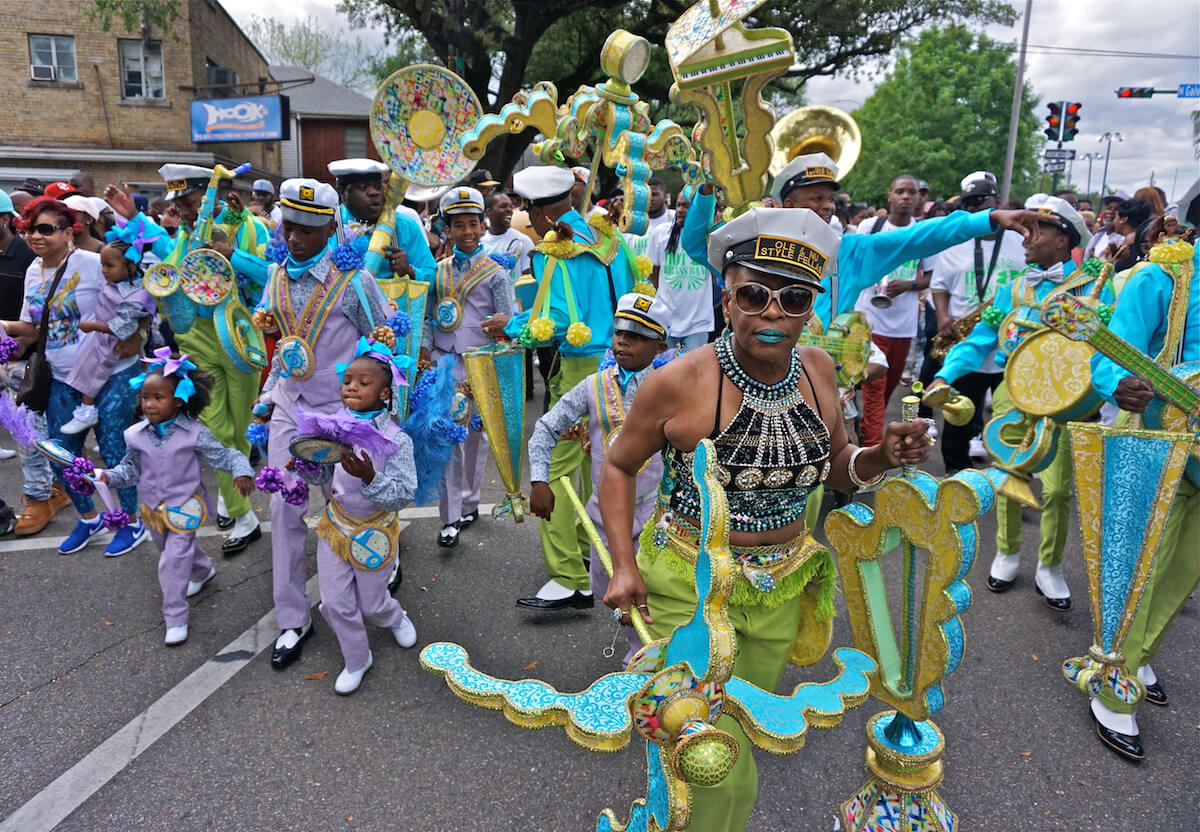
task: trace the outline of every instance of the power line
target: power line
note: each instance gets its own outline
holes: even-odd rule
[[[1039,54],[1059,54],[1066,53],[1080,56],[1101,57],[1146,58],[1182,60],[1200,60],[1200,55],[1142,52],[1119,50],[1109,50],[1094,48],[1086,48],[1030,44],[1027,48],[1029,52],[1035,52]]]

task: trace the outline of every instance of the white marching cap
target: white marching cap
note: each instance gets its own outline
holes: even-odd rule
[[[614,318],[614,330],[626,331],[649,338],[665,340],[668,317],[668,309],[664,300],[641,293],[629,293],[619,297]]]
[[[783,277],[808,284],[817,291],[823,291],[820,282],[822,277],[836,271],[836,256],[842,238],[819,215],[807,208],[759,208],[754,208],[709,233],[708,262],[719,274],[735,263],[758,271]]]
[[[570,192],[576,181],[574,174],[569,169],[552,166],[539,165],[527,167],[515,173],[513,177],[513,189],[523,198],[536,205],[552,204],[563,198]]]
[[[333,220],[339,203],[337,191],[328,184],[312,178],[294,178],[283,181],[279,190],[280,197],[279,201],[283,220],[307,226],[322,226]]]

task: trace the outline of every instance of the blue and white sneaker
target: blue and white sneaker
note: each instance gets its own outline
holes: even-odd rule
[[[142,523],[126,525],[117,531],[104,553],[106,557],[118,557],[132,550],[146,540],[149,535]]]
[[[74,529],[59,546],[59,554],[66,555],[75,553],[86,547],[94,536],[104,531],[99,514],[96,517],[90,520],[80,519]]]

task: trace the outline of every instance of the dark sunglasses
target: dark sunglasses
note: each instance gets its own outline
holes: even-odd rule
[[[758,315],[765,311],[773,300],[777,302],[784,314],[790,317],[798,317],[806,314],[812,309],[814,298],[812,290],[798,286],[786,286],[780,289],[774,290],[755,282],[743,282],[734,287],[733,294],[736,305],[744,313],[750,315]]]
[[[71,230],[71,226],[67,225],[54,225],[46,223],[42,223],[34,225],[29,228],[29,233],[36,233],[42,236],[49,236],[59,231]]]

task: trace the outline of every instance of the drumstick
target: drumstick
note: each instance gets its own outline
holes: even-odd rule
[[[571,482],[569,477],[565,476],[558,480],[572,504],[579,519],[607,574],[611,578],[613,574],[611,558],[593,522],[587,513]],[[632,621],[632,625],[644,644],[649,644],[655,640],[651,635],[645,622],[637,608],[631,606],[628,612]]]

